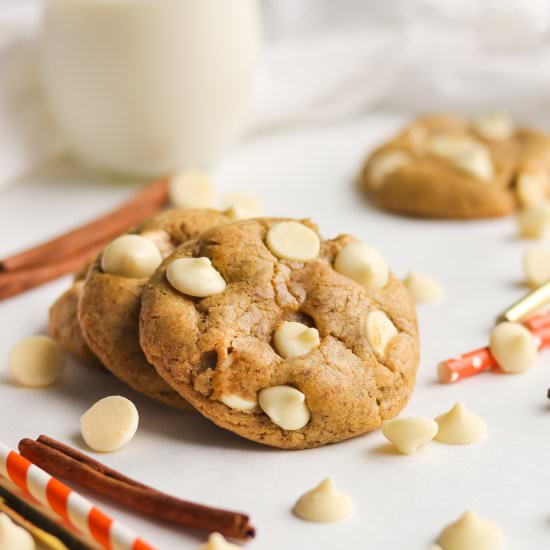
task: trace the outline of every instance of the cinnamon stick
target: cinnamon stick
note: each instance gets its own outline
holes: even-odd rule
[[[248,516],[242,513],[218,509],[178,499],[131,479],[60,442],[42,435],[37,440],[23,439],[19,444],[20,454],[54,476],[63,478],[143,513],[148,516],[187,527],[213,532],[219,532],[225,536],[236,539],[247,539],[255,536],[255,529],[250,525]]]
[[[156,213],[164,207],[169,202],[168,187],[168,178],[163,178],[147,186],[136,194],[128,201],[118,208],[63,235],[0,261],[0,270],[9,272],[56,262],[66,259],[99,243],[105,244],[113,238],[141,220]]]

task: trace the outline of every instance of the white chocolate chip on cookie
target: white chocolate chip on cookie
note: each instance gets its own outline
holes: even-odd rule
[[[440,283],[435,279],[419,272],[412,270],[403,281],[404,284],[416,304],[425,304],[439,302],[442,298],[444,293]]]
[[[133,437],[137,431],[139,420],[138,412],[134,404],[129,400],[121,396],[110,396],[99,400],[81,416],[80,422],[83,439],[90,448],[99,452],[111,452],[119,449],[126,445]]]
[[[334,522],[343,520],[351,516],[353,509],[353,504],[349,495],[337,489],[334,481],[332,477],[327,477],[318,486],[302,495],[293,508],[293,513],[302,519],[315,522]]]
[[[355,281],[370,290],[382,288],[387,284],[389,274],[389,270],[384,258],[374,247],[359,242],[355,242],[347,245],[340,250],[334,262],[334,269],[339,273]]]
[[[201,171],[188,169],[177,172],[170,178],[169,185],[169,195],[170,201],[174,206],[182,208],[208,208],[213,206],[215,193],[214,188],[207,175]]]
[[[410,156],[402,151],[395,150],[380,153],[371,161],[368,174],[369,176],[369,180],[373,188],[381,188],[384,184],[387,177],[391,174],[410,163]]]
[[[235,410],[244,411],[250,411],[254,409],[257,405],[257,401],[244,398],[238,395],[234,394],[224,394],[220,397],[220,401],[230,408]]]
[[[199,550],[240,550],[243,548],[228,542],[220,533],[212,533],[209,537],[207,542],[196,549]]]
[[[545,236],[550,226],[550,202],[543,202],[543,203],[532,205],[522,210],[518,213],[516,218],[518,226],[518,230],[521,237],[535,239],[540,239]]]
[[[477,133],[486,139],[497,140],[503,140],[511,138],[515,132],[513,121],[507,113],[497,112],[485,114],[477,118],[474,122],[474,127]]]
[[[532,287],[537,287],[550,280],[550,250],[549,248],[537,245],[532,245],[526,251],[523,260],[523,265],[527,283]]]
[[[305,402],[305,395],[294,387],[285,385],[262,389],[259,394],[259,404],[261,408],[269,417],[273,423],[286,430],[297,430],[305,426],[310,421],[310,412]]]
[[[276,256],[283,259],[299,261],[307,261],[316,258],[320,249],[320,241],[318,236],[313,230],[298,222],[292,221],[285,221],[273,225],[269,230],[266,237],[266,243],[271,252]]]
[[[447,526],[441,533],[438,539],[438,542],[444,550],[500,550],[504,541],[504,536],[501,530],[496,524],[489,520],[481,517],[472,511],[468,511],[460,518],[455,522]]]
[[[387,420],[382,423],[382,433],[402,454],[413,454],[418,448],[434,438],[438,430],[438,425],[433,419],[427,418],[396,418],[398,419]]]
[[[262,208],[259,202],[253,197],[245,194],[233,193],[224,197],[222,203],[226,213],[230,218],[236,220],[252,218],[260,216],[262,211]]]
[[[167,268],[166,275],[171,286],[183,294],[195,297],[204,297],[222,293],[226,287],[226,283],[222,276],[213,266],[209,258],[202,257],[200,258],[182,258],[172,261]]]
[[[36,547],[34,539],[29,532],[12,521],[8,515],[4,513],[0,513],[0,548],[3,550],[34,550]]]
[[[149,239],[139,235],[124,235],[112,241],[103,251],[101,261],[101,267],[104,272],[110,274],[128,278],[142,278],[149,277],[155,270],[162,261],[162,256],[158,247]]]
[[[65,356],[63,351],[59,345],[51,338],[44,336],[31,336],[21,340],[11,349],[8,359],[8,365],[14,377],[20,384],[31,387],[44,387],[52,384],[59,380],[63,373],[65,368]]]
[[[547,199],[548,192],[550,189],[550,178],[548,174],[542,170],[534,168],[528,168],[521,171],[518,175],[516,181],[516,195],[520,203],[524,208],[542,203]]]
[[[471,148],[455,158],[454,161],[455,166],[477,179],[481,181],[490,181],[495,175],[494,167],[489,150],[484,144],[477,144],[476,146]]]
[[[367,314],[364,323],[363,330],[365,338],[376,355],[380,358],[384,357],[388,343],[398,334],[397,328],[384,312],[380,310],[374,310]]]
[[[275,330],[273,338],[274,346],[278,354],[285,358],[300,356],[308,353],[319,346],[320,342],[319,333],[317,329],[308,327],[302,323],[296,322],[289,322],[285,321]]]
[[[518,323],[504,322],[499,324],[493,329],[490,339],[490,350],[500,367],[505,371],[511,373],[517,373],[526,371],[534,364],[537,356],[537,343],[535,338],[528,329]]]
[[[436,437],[436,439],[444,443],[456,445],[463,445],[476,443],[484,439],[486,432],[486,427],[482,418],[478,415],[468,410],[462,402],[458,402],[446,413],[439,416],[435,419],[439,427]]]

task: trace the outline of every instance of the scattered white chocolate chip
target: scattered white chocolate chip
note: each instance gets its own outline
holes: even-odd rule
[[[296,503],[293,509],[294,514],[304,520],[316,522],[335,522],[343,520],[351,516],[353,509],[353,504],[349,495],[337,489],[334,481],[332,477],[327,477],[318,486],[302,495]]]
[[[356,242],[349,244],[342,248],[336,257],[334,264],[334,269],[339,273],[355,281],[370,290],[382,288],[387,284],[389,274],[389,270],[383,256],[373,247],[360,242]]]
[[[383,311],[379,310],[374,310],[367,314],[364,322],[363,331],[368,343],[378,357],[380,358],[384,357],[388,343],[398,334],[397,328]]]
[[[400,418],[384,421],[382,425],[382,433],[401,453],[408,454],[413,454],[418,448],[434,438],[438,430],[438,425],[433,419],[425,418],[412,417],[410,418]]]
[[[423,304],[434,303],[440,301],[444,294],[443,290],[439,282],[433,278],[413,270],[406,277],[403,281],[404,284],[416,304]]]
[[[499,550],[504,541],[504,535],[500,528],[490,520],[480,517],[474,511],[468,511],[460,518],[455,522],[447,526],[440,534],[438,541],[443,550]]]
[[[22,385],[33,387],[44,387],[52,384],[59,380],[63,373],[65,368],[65,356],[63,351],[59,345],[49,337],[43,336],[30,336],[21,340],[11,349],[8,359],[8,365],[15,379]]]
[[[155,270],[162,261],[162,256],[158,247],[149,239],[139,235],[124,235],[112,241],[103,251],[101,261],[101,267],[104,272],[114,275],[130,278],[142,278],[149,277]]]
[[[537,343],[535,338],[528,329],[519,323],[503,322],[494,327],[490,339],[490,350],[500,367],[505,371],[511,373],[519,373],[528,370],[535,362],[537,355]]]
[[[514,125],[510,117],[507,113],[497,112],[485,114],[477,118],[474,122],[474,127],[478,134],[485,138],[495,140],[503,140],[508,139],[515,133]]]
[[[232,409],[242,411],[250,411],[254,409],[257,405],[257,401],[244,398],[238,395],[234,394],[224,394],[220,397],[220,401]]]
[[[525,208],[518,213],[516,219],[520,236],[525,238],[540,239],[544,237],[550,225],[550,202],[543,202]]]
[[[521,171],[517,177],[516,182],[516,195],[521,205],[525,207],[536,205],[544,202],[547,198],[547,194],[550,189],[550,177],[547,173],[539,169],[532,168],[528,168]]]
[[[435,419],[439,427],[437,432],[436,439],[444,443],[458,445],[472,444],[481,441],[486,436],[486,427],[482,418],[476,414],[468,410],[462,402],[458,402],[446,413],[439,416]]]
[[[245,194],[234,193],[225,196],[222,202],[224,210],[229,217],[236,220],[243,219],[252,218],[260,216],[262,211],[262,208],[259,202],[253,197]]]
[[[293,221],[286,221],[273,225],[269,230],[266,237],[266,243],[271,252],[276,256],[283,259],[299,261],[305,261],[314,259],[319,254],[320,244],[319,238],[314,231],[301,223]]]
[[[0,548],[3,550],[34,550],[36,547],[34,540],[30,533],[20,526],[15,523],[4,513],[0,513]]]
[[[197,550],[239,550],[242,548],[240,546],[230,543],[219,533],[211,533],[208,539],[207,543],[197,548]]]
[[[208,208],[212,206],[214,202],[215,193],[213,185],[206,174],[197,170],[188,169],[177,172],[170,178],[169,185],[169,195],[170,201],[174,206],[182,208]]]
[[[550,280],[550,249],[542,246],[535,245],[528,248],[525,252],[523,260],[524,271],[528,285],[533,287],[537,287]]]
[[[494,167],[489,150],[485,145],[479,144],[474,147],[466,151],[462,154],[454,159],[454,165],[481,181],[490,181],[495,175]]]
[[[404,166],[410,163],[410,159],[409,155],[402,151],[395,150],[381,153],[372,159],[368,170],[369,180],[372,187],[376,189],[381,188],[384,184],[387,177],[391,174],[397,171]]]
[[[308,327],[302,323],[296,322],[289,322],[285,321],[275,330],[273,338],[274,346],[278,354],[285,358],[300,356],[308,353],[319,346],[320,342],[319,333],[317,329]]]
[[[168,265],[166,273],[168,281],[175,289],[184,294],[195,297],[204,297],[222,293],[226,287],[226,283],[222,276],[213,266],[209,258],[203,257],[199,258],[182,258],[174,260]]]
[[[131,401],[121,396],[110,396],[99,400],[82,415],[80,420],[81,432],[84,440],[91,449],[100,452],[111,452],[119,449],[126,445],[133,437],[137,430],[139,419],[138,411]]]
[[[262,389],[259,394],[259,404],[261,408],[270,418],[275,424],[286,430],[298,430],[307,424],[310,419],[310,412],[305,402],[305,395],[294,387],[283,385]]]

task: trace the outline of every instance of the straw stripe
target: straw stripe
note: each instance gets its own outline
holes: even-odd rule
[[[60,516],[68,523],[75,526],[83,533],[92,537],[106,550],[154,550],[152,546],[142,540],[121,524],[114,521],[86,499],[29,461],[0,442],[0,475],[11,481],[29,495],[33,497]]]

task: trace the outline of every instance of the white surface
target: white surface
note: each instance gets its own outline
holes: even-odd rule
[[[45,330],[48,306],[68,284],[68,278],[0,304],[0,439],[15,448],[20,438],[48,434],[86,451],[79,436],[79,415],[97,399],[117,392],[134,400],[140,412],[141,424],[133,441],[120,452],[99,456],[100,460],[144,482],[184,498],[249,512],[258,530],[257,540],[246,547],[265,550],[354,548],[424,550],[446,524],[471,507],[497,522],[506,532],[508,549],[529,550],[547,547],[550,528],[548,405],[546,390],[550,384],[549,357],[543,353],[536,367],[522,376],[484,374],[449,387],[438,384],[434,376],[437,361],[487,343],[493,317],[523,293],[520,256],[526,244],[516,239],[513,219],[473,222],[433,222],[396,217],[372,210],[356,194],[351,184],[364,151],[394,129],[398,119],[378,116],[351,124],[265,138],[243,144],[226,158],[214,175],[221,191],[251,191],[261,198],[270,214],[314,217],[327,237],[349,231],[382,250],[392,268],[401,277],[413,267],[440,279],[448,295],[441,304],[419,307],[422,353],[417,388],[404,414],[433,417],[446,411],[459,399],[486,420],[489,434],[484,443],[461,448],[432,442],[411,457],[391,454],[380,432],[316,450],[288,452],[258,446],[219,429],[200,417],[172,411],[141,397],[106,375],[71,362],[62,384],[46,390],[29,390],[12,385],[6,362],[8,350],[19,338]],[[117,203],[130,189],[101,183],[91,184],[67,170],[50,169],[25,184],[0,191],[0,256],[45,238]],[[291,516],[293,501],[328,475],[333,475],[339,487],[353,496],[356,509],[352,519],[341,524],[325,525],[308,524]],[[160,549],[193,549],[205,536],[161,525],[104,505]]]

